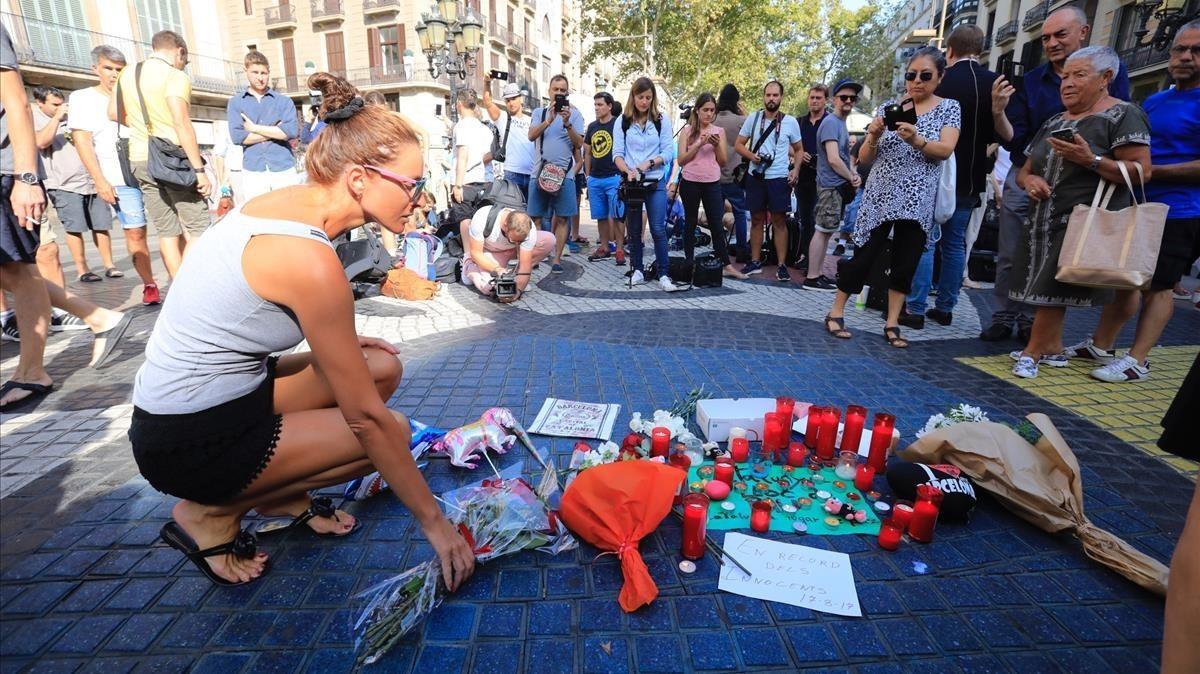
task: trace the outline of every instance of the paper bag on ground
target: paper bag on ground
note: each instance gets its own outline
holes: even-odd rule
[[[1164,596],[1168,578],[1167,568],[1114,535],[1093,525],[1084,514],[1081,476],[1077,459],[1048,417],[1043,414],[1031,414],[1026,418],[1043,433],[1036,445],[1031,445],[1008,426],[991,422],[961,423],[926,434],[900,453],[905,460],[934,464],[949,463],[958,466],[982,488],[990,492],[1019,516],[1047,532],[1074,531],[1088,556],[1150,591]]]

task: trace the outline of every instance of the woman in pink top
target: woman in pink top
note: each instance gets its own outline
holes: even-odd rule
[[[681,168],[680,195],[683,202],[686,222],[684,240],[685,254],[689,264],[693,260],[699,206],[703,204],[715,254],[724,265],[723,276],[743,279],[748,278],[732,266],[727,250],[726,235],[723,224],[724,200],[720,182],[721,168],[727,158],[727,150],[723,128],[713,125],[716,114],[716,100],[710,92],[699,94],[692,109],[688,122],[680,134],[678,144],[678,162]]]

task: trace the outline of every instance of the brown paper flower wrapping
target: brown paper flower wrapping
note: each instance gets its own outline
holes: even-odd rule
[[[962,423],[938,430],[921,438],[900,453],[905,460],[927,463],[948,463],[958,466],[981,488],[990,492],[1014,513],[1047,532],[1073,531],[1081,542],[1087,556],[1108,567],[1144,588],[1165,596],[1169,572],[1164,565],[1134,548],[1118,537],[1093,525],[1084,514],[1082,484],[1077,458],[1045,414],[1031,414],[1026,418],[1043,433],[1036,445],[1031,445],[1008,426],[990,422]]]

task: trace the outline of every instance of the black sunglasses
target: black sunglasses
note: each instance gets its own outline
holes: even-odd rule
[[[844,102],[856,102],[860,98],[856,95],[837,95],[836,97]]]
[[[905,73],[905,79],[910,82],[916,80],[919,75],[922,82],[928,82],[932,80],[934,75],[932,72],[927,71],[923,71],[919,73],[914,71],[909,71]]]

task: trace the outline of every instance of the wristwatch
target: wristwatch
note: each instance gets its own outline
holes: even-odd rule
[[[1093,171],[1097,171],[1100,165],[1103,157],[1099,155],[1095,155],[1092,161],[1089,165],[1089,169]]]
[[[37,173],[27,172],[14,175],[15,179],[27,185],[38,185],[40,181]]]

